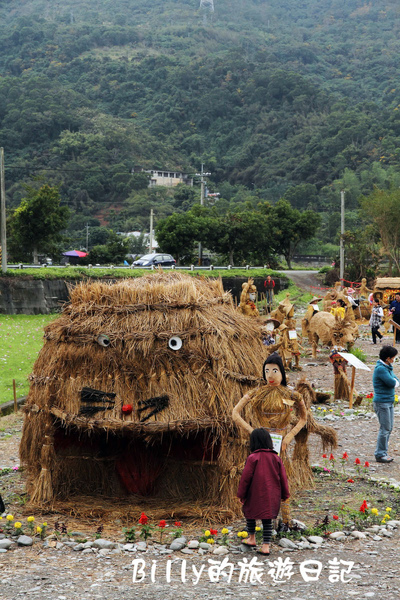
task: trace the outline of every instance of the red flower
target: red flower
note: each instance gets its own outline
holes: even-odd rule
[[[348,459],[348,455],[347,452],[344,452],[342,458],[343,460],[347,460]]]
[[[347,482],[350,483],[354,483],[354,480],[352,479],[348,479]]]
[[[362,464],[361,463],[360,459],[358,458],[355,459],[355,464],[358,465]]]
[[[121,409],[124,414],[131,414],[133,410],[133,406],[129,404],[125,404],[127,405],[123,405]]]
[[[335,460],[335,459],[332,453],[331,452],[329,459],[331,461]]]
[[[326,453],[325,455],[324,453],[322,456],[323,459],[326,459],[327,457]]]
[[[178,521],[177,521],[173,524],[177,527],[182,527],[182,523]]]
[[[146,525],[148,522],[148,518],[144,512],[142,512],[140,517],[139,519],[139,523],[142,525]]]
[[[370,465],[368,461],[366,461],[364,465],[364,467],[367,467],[367,469]]]
[[[217,535],[218,531],[214,529],[210,529],[211,536],[212,535]]]
[[[364,500],[359,510],[361,510],[359,511],[365,513],[365,510],[369,509],[368,508],[368,506],[366,500]]]
[[[333,515],[333,519],[336,520],[340,519],[339,518],[337,515]]]
[[[163,528],[165,528],[166,524],[166,521],[164,520],[160,520],[160,523],[159,521],[158,527]]]

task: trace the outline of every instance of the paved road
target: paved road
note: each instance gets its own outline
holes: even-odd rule
[[[296,270],[286,270],[281,272],[288,277],[300,288],[310,292],[310,286],[321,287],[321,277],[316,270],[306,270],[302,271]]]

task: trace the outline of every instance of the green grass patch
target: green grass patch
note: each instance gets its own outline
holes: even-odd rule
[[[296,307],[303,306],[307,305],[313,297],[313,295],[303,290],[298,287],[290,280],[290,284],[288,288],[280,291],[279,293],[275,295],[275,299],[274,306],[276,307],[278,303],[285,299],[287,294],[289,294],[289,298],[292,303],[296,305]]]
[[[365,352],[361,349],[357,347],[353,347],[348,351],[361,361],[365,363],[367,359],[367,356]]]
[[[33,279],[61,279],[82,280],[87,278],[94,279],[106,279],[140,277],[147,273],[157,272],[149,269],[141,269],[137,268],[133,269],[109,268],[91,268],[80,266],[70,266],[63,268],[48,267],[42,268],[10,269],[4,274],[0,274],[3,277],[19,277]],[[286,277],[284,273],[263,268],[247,270],[245,269],[233,269],[229,270],[216,267],[212,270],[187,270],[180,269],[176,271],[194,276],[231,278],[232,277],[265,277],[270,274],[273,277]],[[167,272],[171,269],[165,268],[164,271]]]
[[[29,387],[28,377],[31,372],[38,353],[43,344],[43,327],[55,319],[57,315],[0,315],[0,404],[13,400],[13,378],[16,382],[17,398],[27,394]]]

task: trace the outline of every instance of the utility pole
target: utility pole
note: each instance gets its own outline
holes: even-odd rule
[[[86,252],[90,251],[89,250],[88,248],[89,232],[89,226],[87,222],[86,227]]]
[[[341,224],[340,247],[340,278],[342,287],[343,287],[344,271],[344,243],[345,221],[345,191],[341,189]]]
[[[200,197],[200,205],[202,206],[204,205],[205,189],[205,181],[204,177],[207,177],[211,175],[211,173],[205,173],[204,170],[204,165],[202,162],[201,166],[201,170],[200,174],[195,174],[200,177],[200,187],[201,185],[200,192],[201,192]],[[199,242],[198,249],[198,263],[200,267],[202,264],[202,246],[201,242]]]
[[[2,273],[7,273],[7,254],[6,231],[6,208],[5,185],[4,151],[3,146],[0,149],[0,235],[1,257],[1,263]]]
[[[151,209],[150,214],[150,227],[149,246],[149,251],[150,255],[152,253],[153,241],[153,209]]]

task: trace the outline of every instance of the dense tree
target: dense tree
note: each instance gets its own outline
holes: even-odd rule
[[[385,254],[389,257],[390,264],[394,263],[398,272],[400,272],[400,189],[394,188],[387,190],[382,190],[376,187],[373,192],[369,196],[361,198],[361,206],[366,215],[370,217],[377,227]]]
[[[155,232],[157,240],[161,250],[172,254],[176,259],[178,266],[184,257],[190,257],[194,255],[195,241],[199,239],[199,224],[195,217],[192,213],[188,212],[183,214],[176,213],[165,219],[159,221],[156,225]]]
[[[346,208],[356,214],[360,194],[368,195],[375,184],[382,190],[400,185],[400,118],[398,8],[397,0],[380,0],[364,4],[359,0],[297,1],[262,0],[219,0],[212,25],[205,26],[192,0],[168,2],[168,20],[164,0],[136,0],[126,11],[126,0],[66,2],[59,8],[20,0],[14,0],[12,12],[7,1],[0,5],[0,138],[6,150],[6,185],[10,208],[16,208],[24,195],[22,184],[30,181],[31,175],[44,172],[50,185],[58,187],[63,203],[85,220],[92,217],[119,231],[148,229],[150,207],[161,220],[177,211],[190,211],[199,196],[198,188],[157,193],[147,190],[148,175],[131,171],[136,167],[197,171],[203,162],[211,173],[210,187],[221,194],[215,210],[221,216],[253,211],[260,200],[274,203],[283,197],[297,210],[312,209],[335,213],[340,209],[340,188],[346,188]],[[326,220],[318,235],[321,241],[337,239],[337,217]],[[356,228],[359,224],[347,214],[345,227]],[[79,237],[82,226],[71,224],[71,236]]]
[[[246,262],[258,261],[264,263],[269,262],[271,254],[271,246],[270,242],[271,234],[271,230],[266,216],[256,212],[247,210],[249,211],[230,213],[214,218],[209,218],[209,225],[207,229],[203,229],[203,239],[208,248],[213,251],[226,257],[230,265],[237,265]]]
[[[318,200],[318,191],[315,185],[309,184],[299,184],[301,185],[294,186],[288,189],[284,194],[283,198],[289,202],[293,208],[303,210],[309,208],[317,208]]]
[[[129,246],[129,239],[116,234],[112,231],[110,231],[106,244],[96,245],[91,249],[87,258],[87,262],[94,264],[117,264],[123,262],[128,252]]]
[[[276,252],[284,256],[290,270],[293,255],[301,241],[309,239],[313,237],[321,223],[321,219],[320,215],[313,211],[308,210],[303,212],[292,208],[288,201],[282,199],[271,209],[268,205],[260,208],[268,214],[268,222],[271,229],[271,243]]]
[[[382,261],[382,253],[380,252],[379,235],[375,225],[370,224],[351,232],[346,232],[344,237],[345,251],[345,269],[347,277],[354,281],[359,281],[364,277],[369,279],[373,279]]]
[[[55,243],[61,239],[61,233],[67,226],[69,211],[67,207],[60,205],[60,198],[58,189],[45,184],[38,188],[26,186],[26,197],[22,200],[20,205],[14,212],[11,219],[11,240],[10,251],[12,255],[19,256],[29,254],[33,255],[34,264],[38,264],[38,252],[51,252],[54,248]]]

